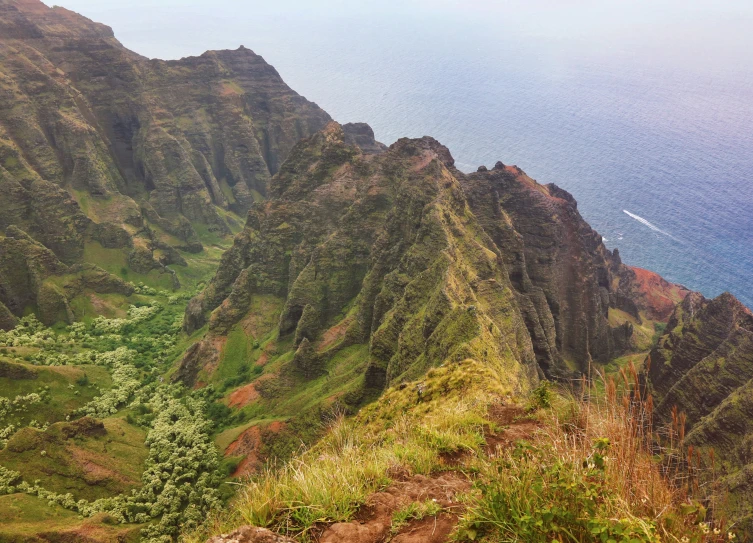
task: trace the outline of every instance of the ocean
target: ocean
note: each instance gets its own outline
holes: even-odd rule
[[[388,144],[400,137],[431,135],[449,147],[460,169],[473,172],[479,165],[516,164],[541,183],[555,183],[573,194],[585,219],[603,236],[607,247],[619,249],[625,263],[656,271],[668,279],[712,297],[727,290],[753,308],[753,6],[750,2],[574,0],[485,1],[413,0],[364,4],[342,0],[257,2],[180,0],[118,2],[114,0],[62,0],[65,6],[111,26],[124,45],[148,57],[171,58],[199,54],[206,49],[249,47],[273,64],[292,88],[320,105],[340,122],[366,121],[374,128],[377,138]]]

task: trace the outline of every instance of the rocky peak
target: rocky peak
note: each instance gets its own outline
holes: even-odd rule
[[[114,34],[111,28],[103,24],[94,22],[76,13],[59,6],[49,7],[38,0],[1,0],[0,5],[0,35],[4,38],[24,40],[51,39],[105,39],[114,38]]]
[[[443,145],[435,139],[429,136],[424,136],[421,138],[414,139],[408,138],[401,138],[391,145],[390,148],[398,152],[410,155],[417,155],[424,151],[430,151],[445,166],[449,168],[454,167],[454,160],[448,148]]]
[[[468,209],[446,148],[431,138],[403,139],[376,156],[347,143],[346,130],[332,122],[323,131],[299,143],[272,181],[271,199],[238,237],[208,288],[189,305],[185,322],[189,332],[208,318],[210,333],[203,343],[207,346],[237,323],[246,322],[261,296],[277,298],[279,336],[292,335],[296,349],[289,371],[308,380],[323,370],[340,349],[355,345],[368,346],[363,390],[380,390],[389,382],[423,374],[426,369],[450,361],[475,358],[500,371],[505,384],[516,389],[532,386],[538,374],[530,343],[497,247],[485,233]],[[195,357],[187,356],[183,366],[195,365]],[[330,347],[333,336],[341,339]]]
[[[609,323],[609,309],[621,310],[640,322],[640,312],[646,310],[633,274],[603,244],[600,237],[580,216],[575,199],[569,193],[553,184],[541,185],[516,167],[497,162],[493,170],[483,170],[459,177],[471,208],[502,252],[541,366],[551,375],[565,375],[568,366],[584,370],[591,359],[605,362],[631,347],[632,324],[624,323],[615,326]]]
[[[231,51],[215,51],[175,61],[149,60],[124,48],[113,36],[111,29],[60,7],[50,8],[37,0],[0,0],[0,124],[0,180],[6,196],[0,206],[0,228],[18,226],[69,266],[85,259],[85,246],[92,243],[122,250],[130,268],[142,274],[183,260],[178,251],[201,252],[201,231],[226,236],[255,203],[266,199],[269,182],[298,140],[315,133],[331,120],[325,112],[286,86],[275,69],[246,47]]]
[[[372,128],[366,123],[347,123],[342,126],[345,138],[345,142],[351,145],[357,145],[365,154],[378,154],[383,152],[388,148],[383,144],[376,141]]]

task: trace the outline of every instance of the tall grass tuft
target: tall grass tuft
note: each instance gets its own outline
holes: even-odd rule
[[[441,467],[442,454],[465,451],[473,455],[480,454],[484,444],[484,428],[488,425],[485,416],[489,400],[481,395],[473,400],[451,397],[431,405],[431,409],[391,413],[384,419],[367,415],[353,419],[339,417],[333,421],[326,435],[318,444],[281,466],[271,466],[241,484],[238,494],[227,510],[209,519],[203,530],[184,536],[184,542],[203,541],[206,535],[230,531],[240,525],[247,524],[270,528],[278,532],[306,538],[313,527],[320,523],[348,521],[371,494],[384,488],[398,475],[427,474]]]
[[[592,386],[585,378],[573,389],[562,393],[551,409],[538,411],[541,427],[530,443],[522,443],[482,466],[477,493],[463,520],[459,539],[474,539],[482,533],[492,534],[501,542],[525,541],[549,543],[553,541],[584,542],[720,542],[735,539],[728,531],[723,518],[710,518],[707,500],[698,484],[700,460],[699,452],[684,446],[684,414],[674,412],[672,425],[656,430],[653,420],[654,399],[646,391],[632,362],[619,373],[618,379],[601,377],[600,387]]]

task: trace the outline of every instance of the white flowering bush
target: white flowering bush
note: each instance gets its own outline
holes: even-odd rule
[[[63,494],[44,489],[44,481],[23,481],[21,473],[0,467],[0,493],[24,492],[88,517],[104,511],[120,523],[143,523],[142,540],[151,543],[173,541],[182,527],[192,528],[205,519],[209,510],[219,506],[219,454],[210,436],[210,423],[204,414],[204,402],[185,394],[184,387],[155,379],[177,355],[176,346],[182,323],[181,302],[190,298],[190,294],[171,294],[138,284],[135,288],[140,295],[164,295],[165,304],[154,301],[147,305],[130,307],[126,318],[97,317],[89,323],[75,322],[59,333],[46,328],[33,316],[21,319],[15,329],[0,333],[0,347],[32,347],[37,350],[11,351],[7,356],[31,364],[48,366],[95,365],[108,368],[113,386],[102,391],[84,406],[66,415],[66,421],[85,415],[100,418],[108,417],[127,406],[143,406],[151,415],[139,419],[139,424],[149,427],[145,444],[149,451],[140,487],[128,494],[122,494],[94,501],[78,500],[70,493]],[[48,398],[50,393],[41,387],[38,392],[18,396],[12,399],[0,397],[0,449],[20,427],[4,419]],[[47,422],[31,421],[30,425],[41,432],[49,426]],[[78,395],[79,389],[71,384],[67,389]]]
[[[102,418],[117,413],[118,409],[127,404],[134,395],[141,387],[140,371],[133,365],[135,352],[124,347],[120,347],[116,350],[98,354],[97,363],[111,367],[112,387],[78,410],[77,414]]]
[[[4,448],[8,440],[15,432],[17,428],[14,424],[10,424],[3,428],[0,428],[0,449]],[[0,489],[0,495],[2,492]]]
[[[32,405],[43,401],[43,394],[35,393],[31,393],[23,395],[19,395],[12,399],[0,396],[0,422],[9,415],[23,411]]]
[[[17,489],[16,485],[21,484],[21,475],[19,472],[8,469],[0,465],[0,495],[16,493]]]
[[[0,330],[0,346],[9,347],[29,346],[34,347],[48,347],[54,345],[58,342],[57,334],[53,330],[46,328],[34,315],[30,315],[21,319],[15,328],[9,331],[4,331]]]

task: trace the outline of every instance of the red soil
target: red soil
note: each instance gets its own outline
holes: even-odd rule
[[[352,321],[352,318],[347,318],[324,332],[322,339],[318,347],[319,352],[325,351],[329,347],[344,337],[347,330]]]
[[[401,543],[443,543],[448,542],[458,522],[463,506],[455,499],[457,495],[468,491],[472,485],[466,476],[456,471],[435,474],[430,476],[401,474],[398,469],[392,476],[400,479],[383,491],[371,495],[358,513],[354,521],[326,526],[317,534],[319,543],[379,543],[386,541]],[[486,437],[488,455],[495,455],[518,440],[530,438],[539,426],[537,422],[525,417],[525,411],[521,408],[496,404],[489,411],[490,418],[502,429],[496,433],[489,432]],[[435,499],[444,510],[439,515],[411,522],[390,539],[392,514],[409,503]],[[463,453],[441,458],[446,465],[462,465],[464,458]]]
[[[648,316],[653,319],[666,321],[669,317],[677,304],[685,298],[690,291],[681,285],[670,283],[654,272],[640,268],[634,267],[629,268],[635,273],[638,290],[642,297]]]
[[[241,408],[249,404],[258,399],[259,395],[254,383],[249,384],[237,389],[230,394],[228,405],[231,407]]]
[[[411,503],[435,499],[446,512],[438,516],[411,523],[400,531],[391,541],[414,542],[445,542],[457,523],[457,513],[461,505],[455,500],[456,496],[470,489],[470,483],[466,477],[456,472],[449,472],[433,476],[415,475],[403,481],[395,482],[383,491],[371,495],[357,516],[357,520],[345,523],[336,523],[325,528],[319,538],[319,543],[378,543],[387,539],[390,531],[393,512]]]
[[[242,432],[225,450],[225,456],[245,456],[231,476],[236,478],[249,475],[257,471],[261,466],[260,449],[263,444],[262,429],[275,433],[279,433],[285,426],[285,422],[275,421],[264,427],[258,425],[252,426]]]

